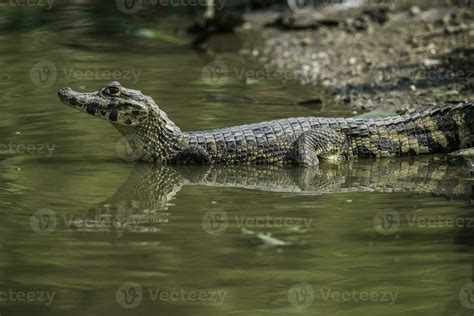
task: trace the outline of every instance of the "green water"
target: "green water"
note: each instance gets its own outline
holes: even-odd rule
[[[346,162],[340,165],[323,164],[319,170],[292,168],[258,167],[170,168],[123,161],[117,153],[118,133],[109,124],[60,105],[55,91],[66,85],[81,91],[94,91],[105,85],[114,71],[123,85],[141,90],[152,97],[183,130],[205,129],[293,116],[350,116],[351,110],[324,108],[320,111],[295,105],[299,101],[320,97],[319,89],[271,79],[239,78],[231,74],[224,85],[208,85],[202,77],[203,68],[215,58],[191,50],[173,38],[143,39],[123,33],[95,34],[102,26],[94,25],[76,6],[58,13],[51,23],[20,31],[11,30],[0,32],[0,145],[0,315],[6,315],[267,315],[271,314],[326,315],[471,315],[474,309],[471,298],[473,226],[471,197],[472,182],[467,169],[447,166],[443,157],[374,161]],[[253,70],[253,65],[242,62],[236,53],[226,52],[230,68]],[[268,232],[284,245],[260,245],[257,236]]]

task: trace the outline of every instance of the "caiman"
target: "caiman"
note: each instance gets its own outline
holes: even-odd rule
[[[125,88],[119,82],[112,82],[97,92],[91,93],[76,92],[69,88],[60,89],[58,93],[60,100],[65,104],[94,116],[107,120],[125,136],[141,160],[166,164],[186,163],[209,164],[297,164],[305,166],[317,166],[320,159],[349,159],[355,157],[371,158],[384,157],[397,157],[423,154],[446,153],[474,146],[474,103],[469,102],[453,103],[447,105],[405,115],[376,119],[298,117],[204,131],[183,132],[170,120],[165,112],[161,110],[152,98],[137,90]]]

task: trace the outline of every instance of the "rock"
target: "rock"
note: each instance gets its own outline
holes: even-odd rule
[[[426,67],[428,67],[435,66],[441,64],[441,61],[440,60],[430,59],[426,59],[423,61],[423,65]]]
[[[410,8],[410,13],[414,16],[419,15],[422,11],[418,6],[414,6]]]
[[[474,148],[468,148],[470,149],[466,149],[458,151],[448,154],[447,160],[450,165],[459,165],[471,167],[474,167]]]

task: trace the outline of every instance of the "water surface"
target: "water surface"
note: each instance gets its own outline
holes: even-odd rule
[[[231,74],[224,85],[209,85],[203,78],[203,70],[214,58],[191,50],[178,40],[144,39],[125,32],[97,35],[93,31],[104,26],[94,25],[83,10],[71,6],[49,24],[20,32],[0,32],[0,104],[2,108],[0,122],[2,150],[0,154],[0,315],[102,315],[106,313],[144,315],[166,314],[187,315],[261,315],[276,314],[325,315],[472,314],[470,295],[472,274],[472,181],[466,168],[448,166],[442,157],[348,162],[341,165],[323,164],[319,170],[270,167],[163,167],[124,161],[116,151],[120,135],[107,123],[60,105],[55,91],[66,85],[81,91],[94,91],[105,85],[114,71],[123,85],[141,90],[152,97],[183,130],[207,129],[293,116],[349,116],[352,110],[325,107],[321,111],[298,106],[297,102],[321,97],[320,89],[271,79],[239,78]],[[227,52],[225,57],[231,69],[253,69],[251,64],[243,62],[237,53]],[[261,245],[263,234],[269,234],[284,245]]]

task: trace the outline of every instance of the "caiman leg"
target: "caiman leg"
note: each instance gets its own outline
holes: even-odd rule
[[[323,158],[330,159],[342,157],[343,153],[347,147],[347,141],[346,137],[342,132],[329,128],[314,128],[300,135],[294,143],[294,149],[293,153],[295,162],[303,166],[311,167],[315,167],[319,165],[319,158]]]
[[[200,164],[210,164],[211,162],[210,156],[206,150],[200,147],[194,146],[192,146],[178,152],[175,157],[173,163],[179,163]]]

